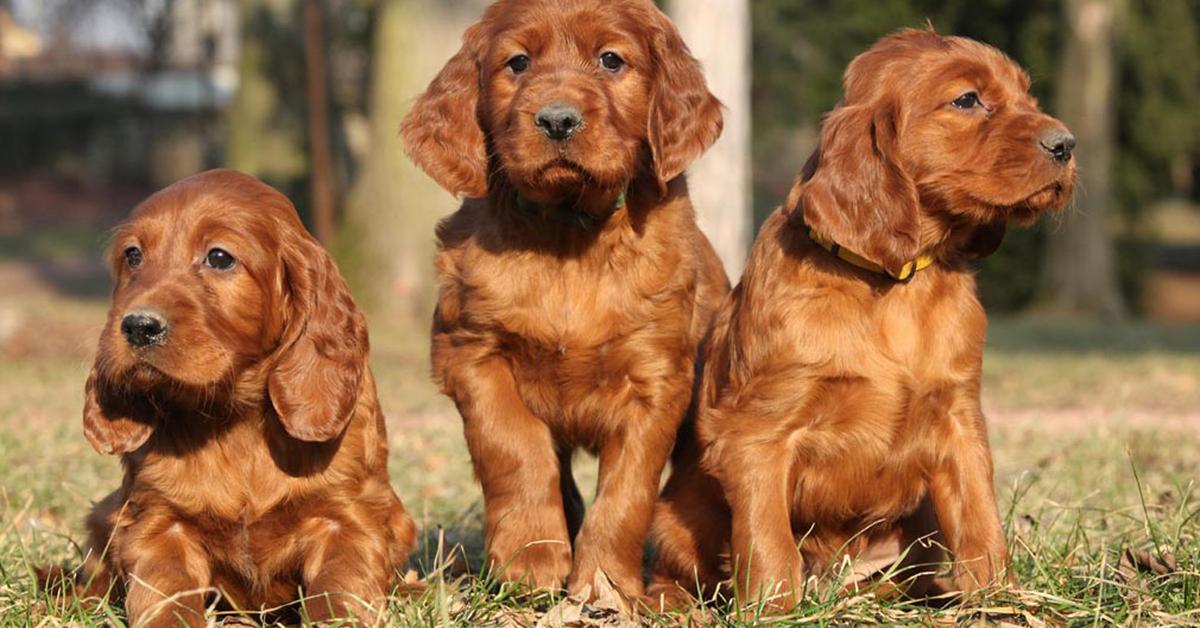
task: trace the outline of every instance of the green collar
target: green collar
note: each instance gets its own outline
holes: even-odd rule
[[[578,227],[587,231],[593,230],[605,221],[607,217],[601,218],[581,210],[572,205],[564,204],[557,207],[549,216],[565,224]],[[542,206],[517,194],[516,204],[522,212],[534,217],[539,217],[543,215],[541,211]],[[626,197],[624,193],[618,196],[613,208],[612,213],[624,208],[626,204]]]

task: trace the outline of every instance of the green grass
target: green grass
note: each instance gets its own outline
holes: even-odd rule
[[[1200,329],[1132,325],[1105,327],[998,321],[992,327],[985,370],[985,407],[990,414],[999,495],[1019,586],[968,604],[941,609],[907,603],[815,593],[793,614],[772,616],[722,603],[705,604],[689,615],[642,615],[646,625],[673,625],[687,621],[729,626],[760,624],[932,624],[985,621],[1023,625],[1200,624],[1200,359]],[[35,590],[31,570],[34,565],[78,562],[83,518],[91,504],[119,482],[119,462],[93,453],[79,430],[81,391],[92,343],[104,316],[104,304],[42,295],[19,301],[21,333],[0,344],[0,625],[122,624],[121,607],[53,609]],[[500,591],[476,576],[482,551],[480,492],[473,482],[457,416],[428,381],[425,341],[373,319],[374,368],[389,421],[393,482],[425,533],[411,566],[427,579],[427,593],[414,597],[395,595],[387,622],[393,625],[530,625],[562,600],[550,595],[527,597]],[[1149,551],[1141,556],[1172,556],[1175,568],[1164,574],[1121,562],[1125,551]],[[594,462],[582,457],[576,462],[585,490],[594,484]]]

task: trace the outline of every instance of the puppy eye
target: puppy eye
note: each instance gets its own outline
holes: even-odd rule
[[[230,269],[236,264],[236,260],[231,254],[224,250],[219,248],[213,248],[207,254],[205,260],[205,265],[211,268],[224,271]]]
[[[141,266],[143,262],[143,254],[140,248],[132,246],[125,249],[123,253],[126,263],[130,269],[135,269]]]
[[[966,110],[973,109],[981,104],[977,92],[969,92],[960,96],[952,102],[953,106],[959,109]]]
[[[626,64],[625,60],[619,55],[613,52],[604,52],[599,59],[601,66],[607,70],[614,73],[620,71]]]
[[[506,65],[514,74],[521,74],[527,71],[531,66],[532,62],[529,56],[523,54],[519,54],[509,59]]]

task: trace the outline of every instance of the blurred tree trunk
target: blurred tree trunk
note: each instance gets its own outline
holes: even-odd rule
[[[1066,42],[1059,78],[1058,113],[1077,138],[1080,181],[1073,208],[1066,212],[1061,223],[1050,230],[1043,274],[1043,308],[1052,313],[1079,314],[1108,318],[1121,317],[1126,310],[1118,286],[1112,231],[1114,156],[1116,146],[1116,84],[1114,23],[1117,19],[1121,0],[1066,0],[1065,5]]]
[[[457,207],[458,202],[429,179],[404,156],[398,136],[401,121],[411,104],[460,45],[464,29],[481,15],[487,0],[380,0],[376,13],[370,103],[370,143],[367,155],[346,205],[345,223],[337,250],[360,299],[376,308],[382,308],[403,316],[422,330],[427,329],[434,296],[433,279],[434,229],[437,221]]]
[[[283,100],[278,87],[269,74],[272,50],[263,36],[268,23],[290,13],[289,7],[271,9],[265,0],[245,0],[239,3],[240,36],[241,40],[238,67],[239,82],[233,101],[226,111],[227,145],[226,164],[230,167],[269,180],[285,181],[302,175],[307,167],[303,149],[303,141],[299,130],[278,123],[279,112],[283,107]]]
[[[725,105],[725,129],[722,137],[709,153],[689,169],[689,187],[702,229],[712,241],[732,280],[736,283],[744,267],[747,250],[752,237],[751,142],[751,28],[749,0],[670,0],[666,5],[694,54],[703,64],[711,90]]]
[[[336,232],[336,198],[330,128],[327,68],[325,15],[321,0],[305,0],[303,10],[309,155],[311,166],[310,171],[313,220],[317,239],[327,246],[333,244]]]

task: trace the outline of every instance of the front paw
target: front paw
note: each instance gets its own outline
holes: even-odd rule
[[[490,561],[499,581],[504,582],[520,583],[535,590],[559,591],[571,570],[571,551],[568,542],[559,540],[536,540],[512,545],[506,550],[500,547],[494,547],[489,553]]]
[[[595,600],[599,590],[604,588],[601,583],[607,584],[627,599],[639,599],[643,593],[643,585],[640,565],[633,567],[618,565],[611,558],[607,561],[592,559],[581,553],[576,560],[576,564],[568,580],[568,590],[571,596],[581,596],[590,588],[589,602]]]
[[[974,558],[961,560],[955,565],[953,572],[953,583],[958,592],[965,594],[985,593],[992,589],[1016,584],[1006,553],[998,551],[990,554],[980,555]]]
[[[677,612],[687,610],[697,605],[698,601],[694,593],[684,589],[680,584],[672,580],[656,579],[650,583],[641,599],[641,604],[653,612],[663,613],[671,611]]]

